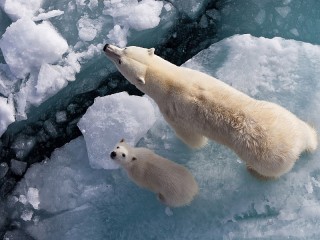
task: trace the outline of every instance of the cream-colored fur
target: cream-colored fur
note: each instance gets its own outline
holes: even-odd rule
[[[217,79],[201,72],[177,66],[161,58],[154,54],[154,49],[146,49],[133,46],[123,49],[108,44],[105,49],[106,54],[116,65],[119,71],[133,84],[139,89],[154,99],[165,119],[183,141],[191,147],[200,147],[205,145],[207,138],[214,140],[233,149],[237,154],[247,165],[250,171],[267,178],[276,178],[290,170],[303,151],[314,151],[317,147],[317,135],[315,130],[286,109],[274,103],[256,100],[237,90]]]
[[[110,157],[120,164],[126,171],[131,179],[139,186],[148,189],[157,194],[158,199],[167,206],[174,207],[178,207],[188,205],[193,199],[198,192],[198,186],[192,174],[184,167],[164,158],[145,148],[135,148],[130,146],[122,140],[117,144]]]

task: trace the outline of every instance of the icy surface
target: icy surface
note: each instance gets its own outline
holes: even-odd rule
[[[111,151],[119,141],[123,138],[130,144],[134,145],[143,137],[156,121],[156,117],[154,107],[148,98],[136,96],[130,96],[125,92],[96,98],[94,104],[90,107],[88,109],[86,113],[79,122],[78,125],[82,132],[86,141],[90,163],[91,167],[109,169],[120,167],[109,157]]]
[[[22,224],[22,229],[36,239],[140,239],[146,236],[151,239],[303,239],[318,239],[320,218],[320,179],[319,150],[312,154],[303,154],[291,172],[274,181],[260,181],[251,176],[235,154],[225,147],[211,142],[203,149],[191,150],[180,141],[162,118],[157,116],[157,122],[137,145],[147,147],[161,155],[185,166],[193,173],[200,187],[199,194],[189,207],[169,210],[157,201],[155,195],[136,186],[122,170],[98,170],[90,168],[85,139],[80,137],[54,152],[50,159],[40,164],[34,164],[16,189],[12,198],[27,195],[29,187],[39,189],[39,209],[34,209],[31,204],[22,205],[19,201],[11,204],[16,213],[13,219],[19,222],[24,211],[33,211],[32,219]],[[271,39],[257,38],[247,35],[239,35],[216,43],[187,62],[185,66],[203,71],[215,76],[254,97],[279,103],[314,125],[319,132],[320,88],[318,83],[320,64],[320,53],[319,46],[278,38]],[[93,120],[90,124],[101,131],[100,125],[105,123],[100,120]],[[144,125],[133,125],[132,132]],[[123,131],[114,127],[113,132]],[[110,113],[105,109],[104,114]],[[101,142],[106,139],[103,135]],[[119,140],[115,135],[115,142]]]

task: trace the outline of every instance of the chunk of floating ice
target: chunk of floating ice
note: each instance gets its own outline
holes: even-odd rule
[[[16,158],[21,159],[22,159],[27,156],[35,144],[36,142],[35,138],[23,135],[19,135],[13,143],[12,145],[12,149],[15,151],[16,157]]]
[[[20,195],[18,199],[18,201],[25,205],[26,203],[27,205],[28,201],[25,195]]]
[[[58,10],[54,10],[44,13],[40,13],[39,15],[32,18],[33,21],[38,21],[45,20],[64,14],[64,11]]]
[[[61,123],[67,121],[67,115],[66,111],[59,111],[58,113],[57,111],[55,118],[56,116],[56,121],[57,123]]]
[[[43,0],[27,0],[29,1],[21,0],[1,0],[0,2],[0,6],[10,17],[13,21],[14,21],[20,18],[27,17],[31,17],[33,16],[35,12],[39,10],[42,4]]]
[[[43,63],[54,63],[61,59],[63,53],[67,52],[68,46],[66,41],[61,37],[50,23],[46,22],[37,25],[31,20],[27,18],[23,18],[13,23],[7,28],[5,33],[4,33],[0,42],[0,47],[6,62],[9,66],[13,74],[19,78],[23,78],[26,74],[31,72],[34,68],[39,70]]]
[[[5,162],[4,162],[0,164],[0,179],[4,177],[5,176],[9,169],[8,164]]]
[[[39,199],[39,190],[36,188],[29,188],[27,194],[27,198],[28,202],[32,205],[34,209],[39,209],[40,200]]]
[[[21,216],[21,218],[25,221],[30,221],[31,220],[33,215],[33,211],[31,210],[24,210]]]
[[[5,132],[8,126],[9,125],[16,120],[14,115],[15,113],[13,102],[11,97],[8,99],[0,96],[0,136]]]
[[[129,33],[129,29],[133,29],[139,31],[156,27],[160,22],[160,15],[162,11],[163,5],[162,1],[147,0],[143,0],[138,2],[135,0],[130,0],[125,4],[120,1],[104,1],[105,7],[104,14],[112,16],[115,23],[114,28],[109,32],[108,37],[111,43],[115,44],[121,47],[126,46],[127,42],[127,37]]]
[[[172,216],[173,214],[173,212],[170,207],[166,207],[165,210],[165,214],[168,216]]]
[[[109,32],[107,36],[111,42],[118,46],[123,48],[124,47],[127,45],[127,40],[128,30],[129,32],[128,27],[122,27],[119,25],[115,25],[113,29]]]
[[[91,19],[86,16],[85,16],[81,18],[80,19],[78,22],[78,28],[79,38],[84,41],[91,41],[95,38],[102,28],[103,23],[94,19]]]
[[[110,159],[109,154],[119,140],[125,138],[128,143],[135,145],[139,139],[143,137],[152,126],[156,120],[155,110],[150,100],[146,97],[130,96],[125,92],[96,98],[94,104],[88,109],[86,113],[79,122],[78,125],[84,136],[86,143],[90,164],[94,168],[103,168],[107,169],[118,168],[118,165],[116,164]]]
[[[21,175],[25,172],[27,165],[27,163],[25,162],[20,161],[13,159],[11,159],[11,166],[10,168],[13,173],[17,175]]]

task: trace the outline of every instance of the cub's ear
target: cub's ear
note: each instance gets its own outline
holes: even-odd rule
[[[135,157],[133,157],[132,160],[133,161],[137,160],[137,158]]]
[[[125,140],[122,138],[120,141],[120,143],[124,142]]]
[[[150,54],[151,56],[154,55],[155,49],[156,48],[152,48],[148,49],[149,56]]]
[[[144,84],[145,84],[145,80],[144,77],[138,77],[137,79],[139,83]]]

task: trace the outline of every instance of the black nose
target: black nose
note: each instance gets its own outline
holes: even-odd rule
[[[106,44],[103,48],[103,51],[107,50],[106,49],[109,45],[110,44]]]
[[[116,157],[116,152],[112,151],[110,155],[110,156],[113,160],[114,157]]]

